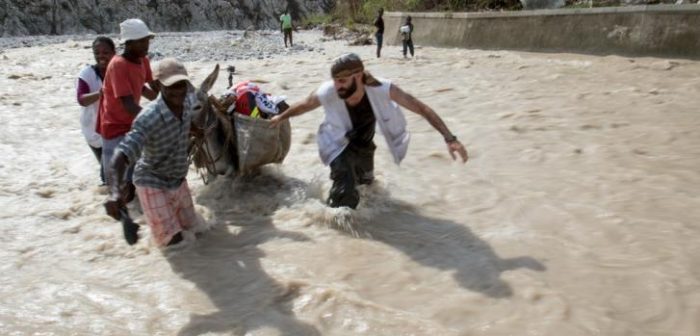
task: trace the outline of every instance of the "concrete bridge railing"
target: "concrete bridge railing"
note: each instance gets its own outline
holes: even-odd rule
[[[387,44],[400,45],[399,26],[403,24],[407,15],[411,16],[415,27],[413,38],[415,45],[480,49],[503,49],[548,52],[567,52],[597,54],[614,54],[632,56],[652,56],[700,59],[700,4],[686,5],[660,5],[602,8],[543,10],[490,13],[413,13],[385,12],[385,31],[384,38]]]

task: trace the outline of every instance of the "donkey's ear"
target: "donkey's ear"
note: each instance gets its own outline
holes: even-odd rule
[[[218,76],[220,68],[218,63],[214,69],[212,73],[210,73],[200,86],[200,90],[205,93],[209,91],[213,86]]]

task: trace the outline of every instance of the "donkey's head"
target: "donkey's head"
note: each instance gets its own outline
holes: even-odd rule
[[[214,113],[213,107],[210,101],[208,92],[213,86],[218,76],[220,68],[218,64],[217,64],[214,69],[204,80],[199,87],[195,91],[195,96],[196,100],[194,109],[195,111],[193,119],[196,125],[203,128],[207,127],[207,121],[213,117]]]
[[[192,146],[190,154],[197,168],[202,169],[210,176],[219,174],[223,174],[232,169],[234,164],[228,149],[232,147],[233,136],[233,129],[228,117],[216,97],[209,95],[209,91],[213,86],[218,76],[220,68],[218,63],[213,71],[208,75],[194,94],[196,99],[193,120],[193,124],[204,132],[195,137],[194,145]],[[209,180],[202,173],[205,183]]]

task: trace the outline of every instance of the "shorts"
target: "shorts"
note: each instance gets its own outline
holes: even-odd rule
[[[174,190],[137,186],[136,189],[143,211],[150,227],[153,238],[158,246],[166,246],[175,235],[180,232],[197,226],[199,219],[194,209],[192,198],[186,179],[181,184],[178,188]]]

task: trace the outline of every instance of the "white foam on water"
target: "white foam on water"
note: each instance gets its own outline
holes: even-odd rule
[[[129,208],[140,229],[141,241],[131,247],[123,240],[121,224],[104,215],[97,163],[80,135],[74,88],[75,75],[92,57],[87,39],[56,45],[3,50],[0,60],[0,205],[0,258],[0,334],[188,335],[193,334],[228,335],[618,335],[700,335],[700,280],[699,249],[700,119],[696,117],[700,94],[700,63],[695,61],[429,48],[419,48],[416,60],[404,61],[398,47],[386,45],[382,59],[373,58],[373,47],[347,47],[343,41],[321,41],[317,32],[301,32],[294,37],[324,48],[325,54],[302,52],[275,59],[235,61],[241,79],[259,79],[264,91],[287,96],[292,103],[305,97],[328,77],[329,60],[344,51],[357,52],[373,75],[386,78],[430,105],[471,152],[467,165],[452,162],[440,135],[419,115],[405,111],[412,139],[406,159],[396,167],[378,131],[374,185],[360,187],[361,201],[356,210],[329,208],[324,204],[332,182],[318,157],[315,133],[324,116],[320,108],[292,120],[292,148],[283,165],[266,167],[252,176],[236,178],[221,176],[205,186],[192,169],[188,178],[202,224],[181,245],[157,249],[138,206]],[[186,62],[196,84],[214,68],[215,62]],[[221,77],[211,92],[222,92],[226,84]]]

